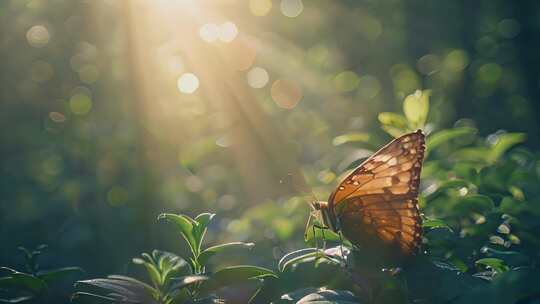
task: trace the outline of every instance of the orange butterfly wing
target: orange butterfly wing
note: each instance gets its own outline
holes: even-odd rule
[[[425,136],[419,131],[404,135],[394,140],[371,156],[342,181],[329,198],[328,207],[333,217],[339,220],[340,227],[345,237],[355,244],[367,246],[374,242],[384,245],[396,245],[404,256],[415,253],[420,246],[422,229],[417,199],[421,170],[425,147]]]

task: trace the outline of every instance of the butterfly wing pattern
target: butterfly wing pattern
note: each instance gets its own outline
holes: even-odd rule
[[[331,195],[328,204],[328,210],[336,221],[344,236],[354,244],[369,247],[381,245],[385,248],[397,248],[401,255],[406,256],[414,254],[420,246],[422,229],[417,199],[421,170],[425,147],[425,138],[421,130],[412,133],[406,134],[394,140],[382,148],[365,161],[343,180]]]

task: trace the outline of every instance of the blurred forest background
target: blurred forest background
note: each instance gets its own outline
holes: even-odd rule
[[[498,134],[521,131],[527,138],[520,147],[527,154],[527,174],[540,175],[538,153],[540,146],[540,1],[481,1],[364,0],[360,1],[294,0],[156,0],[152,1],[76,0],[4,0],[0,2],[0,122],[1,126],[0,229],[0,265],[23,265],[23,257],[17,253],[17,245],[32,248],[44,243],[50,245],[41,263],[48,266],[77,265],[85,269],[88,276],[131,272],[130,258],[155,248],[177,252],[186,252],[175,233],[155,220],[160,212],[195,214],[206,211],[218,214],[209,227],[208,241],[253,241],[257,244],[250,255],[234,255],[230,259],[270,267],[286,252],[303,246],[304,227],[309,211],[305,194],[311,188],[319,200],[326,200],[341,174],[355,161],[367,155],[392,138],[380,128],[380,112],[401,112],[403,99],[417,90],[431,90],[429,117],[424,131],[428,133],[459,126],[477,129],[477,138],[445,145],[433,157],[446,160],[452,149],[480,141],[487,146],[495,144]]]

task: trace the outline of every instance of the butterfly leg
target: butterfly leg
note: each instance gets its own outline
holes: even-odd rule
[[[312,229],[313,237],[315,242],[315,246],[318,252],[319,248],[318,239],[316,237],[316,225],[314,225],[316,224],[312,225]]]
[[[321,232],[323,241],[323,252],[326,248],[326,246],[327,244],[324,231],[329,228],[326,227],[325,228],[321,228]]]
[[[312,227],[313,233],[312,231],[315,240],[316,246],[316,248],[320,248],[318,246],[318,239],[316,236],[316,229],[318,229],[320,230],[322,235],[323,243],[322,250],[326,249],[326,240],[324,232],[326,229],[330,229],[327,227],[322,226],[315,224],[313,224]]]
[[[348,258],[345,256],[343,248],[343,236],[341,231],[338,231],[338,233],[340,240],[340,254],[342,259],[343,259],[345,266],[345,268],[348,268]]]

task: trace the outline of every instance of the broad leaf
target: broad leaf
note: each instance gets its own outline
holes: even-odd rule
[[[177,278],[172,279],[172,284],[169,290],[176,290],[181,289],[187,286],[204,281],[208,280],[211,278],[209,276],[203,275],[188,275],[190,276],[185,276]]]
[[[440,183],[433,192],[427,194],[426,197],[426,201],[430,201],[445,191],[449,189],[452,189],[465,187],[469,185],[470,184],[466,181],[461,179],[453,179],[455,180],[451,180]]]
[[[378,120],[384,125],[392,127],[399,129],[403,129],[407,128],[407,119],[402,115],[396,113],[388,112],[380,112],[378,116]]]
[[[496,272],[501,273],[509,270],[509,267],[505,264],[503,260],[496,258],[482,258],[484,259],[480,259],[475,262],[476,265],[483,265],[490,268]]]
[[[11,304],[19,303],[23,303],[31,301],[34,299],[34,296],[21,296],[17,297],[8,299],[4,299],[0,298],[0,303],[13,303]]]
[[[348,291],[338,290],[332,290],[324,288],[319,288],[314,290],[311,288],[307,288],[302,290],[284,295],[282,297],[283,300],[288,300],[293,301],[298,304],[348,304],[359,303],[359,299],[355,297],[352,293]],[[303,296],[299,299],[298,298],[299,296]],[[304,293],[308,293],[304,295]]]
[[[230,250],[239,249],[252,249],[255,245],[254,243],[234,242],[222,244],[210,247],[201,252],[198,258],[198,262],[202,265],[206,265],[209,259],[216,254],[225,252]]]
[[[477,194],[471,194],[473,195],[468,195],[464,197],[456,204],[455,209],[463,214],[466,214],[470,212],[484,213],[493,210],[494,206],[494,202],[488,196]]]
[[[403,110],[406,117],[409,123],[409,127],[412,129],[421,128],[423,127],[426,121],[428,115],[429,109],[429,101],[430,91],[428,90],[422,91],[418,90],[414,93],[406,97],[403,103]]]
[[[155,299],[158,297],[159,292],[146,284],[135,279],[121,276],[111,276],[106,279],[96,279],[80,281],[76,282],[76,287],[81,288],[96,287],[104,290],[105,294],[89,293],[83,291],[84,297],[95,296],[102,300],[109,297],[113,296],[123,300],[124,302],[143,303],[149,303],[147,304],[157,303]]]
[[[140,265],[143,265],[146,269],[149,277],[156,288],[162,285],[163,285],[163,279],[160,272],[157,268],[156,265],[156,261],[149,254],[145,253],[141,254],[144,258],[145,259],[135,258],[132,259],[133,263]]]
[[[504,260],[505,264],[513,266],[523,266],[527,265],[532,262],[529,257],[522,253],[514,251],[506,251],[498,250],[488,247],[483,247],[480,251],[488,257],[492,258],[496,258]]]
[[[444,229],[448,229],[449,231],[453,231],[450,226],[443,221],[439,219],[425,219],[422,224],[423,228],[434,229],[442,228]]]
[[[154,257],[154,261],[156,261],[156,267],[160,274],[161,278],[162,285],[166,284],[169,277],[174,276],[180,274],[180,270],[188,264],[184,259],[180,257],[175,254],[169,252],[157,250],[153,250],[152,255]]]
[[[464,127],[460,127],[462,128],[445,129],[432,134],[427,138],[426,143],[426,153],[428,153],[440,145],[449,141],[453,139],[461,137],[467,135],[475,134],[478,130],[474,128]]]
[[[107,296],[89,292],[75,292],[71,298],[71,302],[81,304],[109,304],[122,303],[123,298],[116,296]]]
[[[262,278],[270,276],[273,277],[277,277],[275,273],[268,269],[262,267],[246,265],[242,265],[238,266],[234,266],[225,268],[220,270],[216,272],[210,276],[210,280],[205,281],[200,285],[199,292],[203,294],[206,294],[226,286],[242,283],[250,279],[258,278]]]
[[[317,218],[314,218],[311,226],[307,227],[305,234],[305,241],[312,244],[315,240],[336,241],[342,241],[339,235],[330,229],[324,228],[318,228],[320,227],[324,227],[325,225],[321,223]]]
[[[85,273],[83,269],[79,267],[63,267],[65,268],[53,269],[54,270],[41,271],[37,273],[37,276],[43,280],[47,283],[63,279],[65,277],[75,274],[80,274]]]
[[[25,290],[30,292],[34,294],[39,294],[43,292],[47,289],[47,285],[44,281],[39,278],[29,274],[19,272],[15,272],[5,277],[0,277],[0,289],[13,289]]]
[[[194,256],[198,256],[201,251],[201,245],[203,241],[205,233],[206,233],[207,229],[209,223],[215,215],[216,214],[206,213],[202,213],[195,218],[195,221],[193,233],[197,250],[197,255]]]
[[[355,142],[365,142],[369,141],[370,137],[369,134],[365,133],[347,133],[349,134],[345,134],[335,137],[332,142],[334,146],[338,146],[346,143]]]
[[[487,161],[491,163],[496,161],[509,149],[515,145],[525,141],[526,137],[525,133],[507,133],[499,135],[498,134],[498,138],[486,157]]]
[[[198,255],[198,243],[196,240],[195,232],[194,231],[196,223],[194,220],[189,217],[183,215],[179,215],[167,213],[163,213],[158,216],[158,220],[164,219],[174,224],[177,229],[188,244],[194,256]]]
[[[380,127],[387,133],[393,137],[396,138],[406,133],[407,131],[407,130],[394,127],[386,125],[384,125]]]
[[[290,266],[303,260],[308,259],[313,259],[318,256],[323,256],[324,254],[320,249],[316,248],[305,248],[295,251],[291,252],[283,256],[280,260],[278,264],[278,270],[282,272],[286,270]]]

